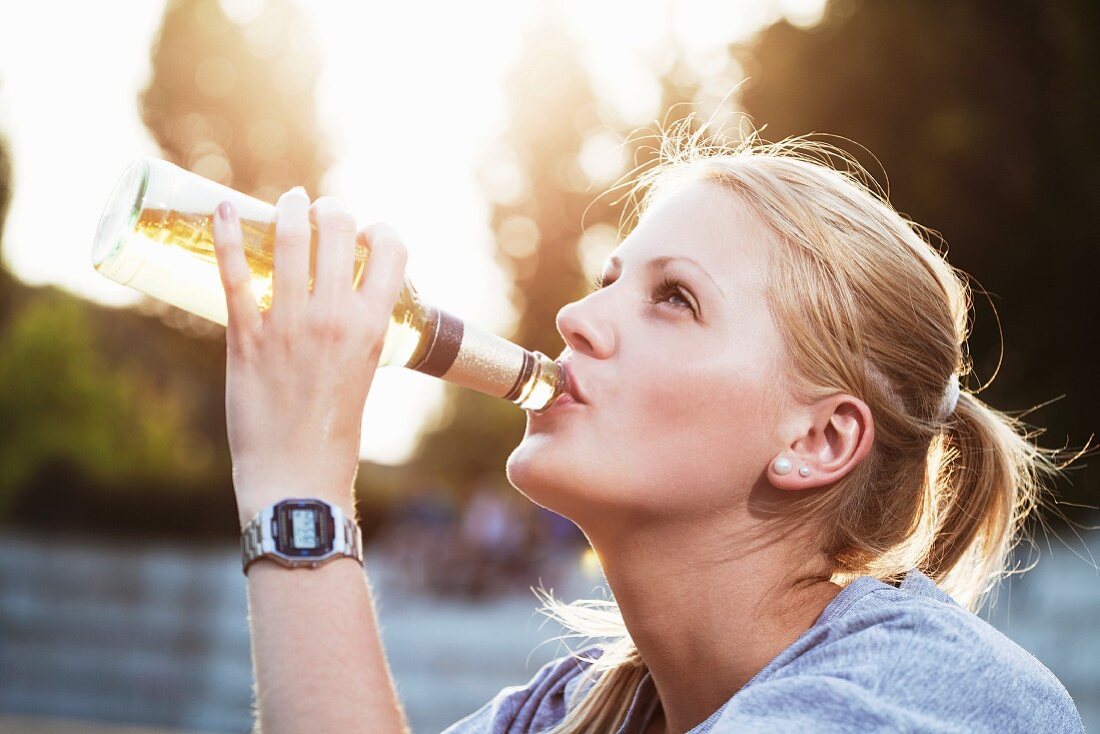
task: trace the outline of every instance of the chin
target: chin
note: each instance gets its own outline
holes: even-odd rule
[[[506,462],[506,476],[512,486],[537,505],[572,519],[578,510],[591,502],[591,498],[583,496],[586,483],[579,480],[573,469],[577,464],[550,448],[551,443],[543,441],[541,436],[526,437],[512,452]]]
[[[546,493],[542,488],[554,482],[561,481],[560,468],[550,455],[552,451],[540,437],[526,437],[513,449],[506,461],[505,471],[509,483],[523,494],[540,504],[537,497]]]
[[[533,503],[569,519],[582,528],[605,521],[610,517],[628,517],[635,511],[638,503],[637,484],[622,480],[621,473],[609,472],[603,462],[589,453],[576,451],[575,445],[568,451],[564,442],[548,440],[541,434],[528,435],[510,454],[506,463],[506,475],[510,484]],[[586,458],[595,463],[585,462]]]

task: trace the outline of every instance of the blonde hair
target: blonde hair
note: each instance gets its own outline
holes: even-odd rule
[[[707,133],[705,124],[693,133],[691,114],[661,134],[656,164],[638,175],[630,190],[641,218],[657,198],[684,181],[708,180],[737,196],[773,231],[778,246],[770,249],[767,301],[791,359],[787,380],[794,394],[806,403],[844,391],[866,402],[875,420],[875,442],[865,461],[827,490],[801,494],[773,512],[819,528],[819,545],[833,561],[833,580],[842,585],[863,574],[896,584],[912,568],[920,569],[964,607],[975,612],[1003,576],[1023,526],[1050,488],[1043,480],[1055,477],[1072,460],[1057,464],[1058,451],[1038,447],[1024,422],[987,405],[964,385],[971,366],[964,352],[971,301],[968,283],[929,242],[930,232],[899,214],[856,161],[836,147],[802,137],[767,144],[755,132],[733,146]],[[570,653],[588,664],[571,699],[567,716],[547,734],[615,731],[622,724],[634,692],[647,670],[613,600],[580,600],[565,604],[539,588],[543,612],[573,632],[560,637],[607,638],[597,659]],[[945,415],[953,373],[961,380],[956,408]]]

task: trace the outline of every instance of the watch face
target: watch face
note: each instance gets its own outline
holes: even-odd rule
[[[319,544],[318,529],[318,512],[313,509],[307,508],[305,509],[293,509],[290,513],[291,517],[292,539],[293,546],[299,549],[310,549],[317,548]]]
[[[328,506],[321,502],[308,500],[294,500],[277,505],[273,520],[276,549],[288,556],[305,558],[321,556],[331,551],[333,546],[334,522]]]

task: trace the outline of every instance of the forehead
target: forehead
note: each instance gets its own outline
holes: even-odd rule
[[[678,184],[658,196],[631,233],[612,253],[623,261],[626,267],[643,264],[655,256],[682,256],[692,258],[718,282],[727,294],[762,290],[767,266],[767,248],[772,246],[773,236],[740,196],[714,182],[697,180]]]

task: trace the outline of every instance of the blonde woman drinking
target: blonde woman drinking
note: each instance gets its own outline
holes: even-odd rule
[[[585,534],[605,573],[614,602],[547,602],[554,616],[583,636],[601,639],[549,663],[446,730],[448,734],[717,734],[753,732],[1082,732],[1081,718],[1063,685],[1041,663],[973,613],[1004,571],[1017,534],[1057,466],[1017,422],[965,389],[968,286],[912,224],[854,175],[837,171],[818,147],[798,141],[725,147],[673,134],[662,147],[663,159],[635,182],[643,196],[639,223],[607,259],[596,290],[557,314],[571,394],[543,414],[529,414],[526,432],[506,463],[508,481],[533,502],[571,519]],[[217,255],[229,307],[227,403],[235,486],[242,527],[269,505],[293,497],[320,497],[353,518],[361,416],[407,257],[398,234],[381,223],[360,230],[339,203],[292,189],[279,200],[273,306],[261,314],[250,289],[238,225],[228,206],[216,217]],[[359,563],[343,558],[305,571],[260,561],[247,571],[259,722],[264,732],[404,732],[408,729],[380,640],[369,586]],[[350,286],[355,237],[373,250],[362,286]],[[308,289],[309,219],[319,232],[316,282]]]

